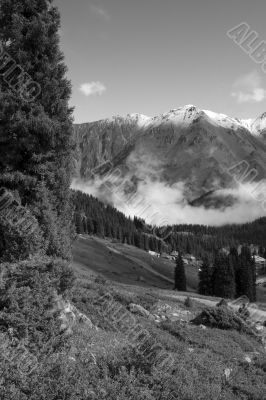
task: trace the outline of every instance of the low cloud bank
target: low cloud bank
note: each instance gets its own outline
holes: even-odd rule
[[[143,218],[150,224],[159,226],[185,223],[188,224],[200,224],[216,226],[220,226],[225,224],[250,222],[262,216],[266,216],[266,201],[263,200],[266,195],[266,182],[239,184],[233,189],[220,189],[215,192],[214,196],[219,196],[219,199],[224,197],[233,196],[235,200],[234,205],[225,208],[215,209],[207,209],[203,206],[191,206],[186,198],[185,191],[185,183],[180,182],[170,186],[161,181],[155,181],[149,178],[140,181],[133,187],[130,179],[128,179],[118,177],[110,179],[101,179],[97,178],[86,182],[79,179],[72,180],[72,188],[92,195],[102,200],[111,204],[128,216],[132,217],[137,216]]]

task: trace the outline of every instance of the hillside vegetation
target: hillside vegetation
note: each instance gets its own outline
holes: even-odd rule
[[[85,281],[83,277],[78,284],[79,290],[73,292],[73,301],[81,311],[89,316],[94,326],[99,328],[98,332],[92,331],[88,348],[95,368],[99,374],[104,365],[105,371],[100,383],[101,393],[97,393],[99,386],[92,383],[93,398],[120,399],[225,399],[265,399],[265,350],[256,334],[238,317],[239,328],[231,322],[224,331],[222,324],[214,326],[210,323],[209,327],[194,325],[191,321],[205,309],[203,304],[193,298],[188,307],[172,292],[110,284],[110,282],[95,278]],[[222,318],[227,318],[231,312],[224,309]],[[214,315],[218,308],[212,307]]]

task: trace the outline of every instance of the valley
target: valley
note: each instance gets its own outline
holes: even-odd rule
[[[74,270],[78,275],[81,280],[94,279],[98,277],[120,284],[123,288],[130,287],[134,287],[133,291],[137,292],[146,288],[162,294],[161,289],[169,291],[174,298],[184,299],[188,296],[199,299],[203,298],[206,305],[217,303],[220,299],[216,297],[202,296],[198,293],[199,276],[198,278],[198,268],[192,265],[186,265],[187,288],[187,292],[182,294],[178,293],[173,294],[174,276],[175,262],[161,258],[152,257],[148,252],[140,249],[133,246],[120,243],[115,240],[88,235],[79,235],[73,246],[73,257],[72,266]],[[266,288],[262,286],[257,286],[257,303],[259,307],[266,310]]]

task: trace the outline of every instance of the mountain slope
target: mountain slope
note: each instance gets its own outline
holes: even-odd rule
[[[76,177],[85,181],[93,177],[94,181],[101,182],[109,172],[119,168],[119,178],[116,183],[126,179],[128,186],[121,191],[129,193],[146,192],[150,190],[151,184],[176,189],[176,193],[180,193],[181,201],[191,204],[198,199],[205,199],[205,194],[211,192],[214,197],[219,190],[236,188],[236,183],[232,171],[236,165],[242,162],[244,168],[243,172],[256,169],[255,181],[263,180],[266,174],[266,143],[264,135],[264,127],[266,127],[266,119],[264,114],[254,121],[243,121],[208,111],[201,110],[192,105],[171,110],[167,113],[151,118],[137,114],[129,115],[125,118],[119,117],[75,126],[76,141],[78,146]],[[208,201],[202,205],[220,208],[221,201]],[[228,195],[224,204],[231,204],[235,197],[230,195],[228,203]],[[103,185],[99,185],[101,189],[101,195],[107,197]]]

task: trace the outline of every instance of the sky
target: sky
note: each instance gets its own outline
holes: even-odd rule
[[[138,113],[154,116],[188,104],[239,118],[254,118],[266,111],[266,67],[262,68],[262,57],[258,54],[256,59],[250,54],[266,37],[265,19],[266,11],[266,0],[93,0],[54,0],[61,13],[61,44],[68,70],[68,76],[72,83],[73,89],[71,105],[75,107],[74,116],[76,123],[88,122],[119,115]],[[243,41],[254,30],[254,41],[245,52],[236,41]],[[227,32],[244,23],[237,34],[234,30],[230,38]]]

